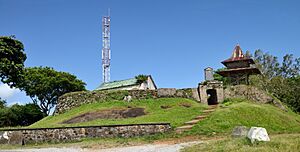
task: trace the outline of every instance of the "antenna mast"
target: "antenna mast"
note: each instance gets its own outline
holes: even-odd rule
[[[110,62],[111,58],[110,41],[110,11],[109,9],[108,16],[103,16],[102,19],[102,54],[102,68],[103,82],[105,83],[110,81]]]

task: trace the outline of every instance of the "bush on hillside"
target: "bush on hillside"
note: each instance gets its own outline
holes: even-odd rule
[[[4,127],[23,126],[27,126],[41,119],[45,116],[41,111],[38,106],[32,103],[31,103],[24,105],[20,105],[16,104],[10,107],[8,107],[0,108],[0,127]]]

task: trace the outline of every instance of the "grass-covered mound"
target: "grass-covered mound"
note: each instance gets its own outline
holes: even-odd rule
[[[52,127],[75,126],[103,125],[124,124],[132,124],[156,122],[170,122],[172,127],[176,127],[181,125],[185,122],[190,120],[200,114],[207,106],[200,104],[195,101],[189,99],[179,98],[158,98],[160,99],[155,99],[135,100],[130,102],[120,101],[112,101],[87,104],[81,106],[73,109],[65,113],[54,116],[49,116],[33,124],[28,128],[41,128]],[[97,119],[90,121],[78,123],[66,124],[61,123],[75,117],[86,113],[90,113],[104,110],[128,108],[144,108],[146,114],[142,116],[132,118],[116,119]]]
[[[214,112],[210,116],[204,120],[199,122],[198,124],[194,126],[190,133],[207,135],[214,134],[230,134],[232,130],[235,126],[242,125],[249,127],[254,126],[263,127],[267,129],[268,133],[300,133],[300,115],[294,113],[290,111],[289,112],[285,112],[281,110],[273,105],[269,104],[257,104],[249,101],[238,99],[231,99],[233,100],[222,105]]]

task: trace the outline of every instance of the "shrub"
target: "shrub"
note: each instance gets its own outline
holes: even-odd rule
[[[0,109],[0,127],[4,127],[11,126],[9,127],[16,126],[27,126],[41,119],[45,116],[41,111],[38,106],[32,103],[31,103],[24,105],[20,105],[16,104],[10,107],[5,107]]]
[[[141,84],[142,83],[146,82],[148,78],[148,76],[146,75],[139,75],[135,77],[137,79],[137,83]]]

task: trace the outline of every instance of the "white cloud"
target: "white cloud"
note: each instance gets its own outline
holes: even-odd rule
[[[15,101],[8,103],[8,106],[11,106],[15,104],[21,105],[25,105],[27,103],[17,102],[19,101]]]
[[[15,88],[11,88],[6,84],[0,84],[0,96],[1,98],[6,100],[11,97],[15,95],[16,93],[20,92],[20,90]]]

